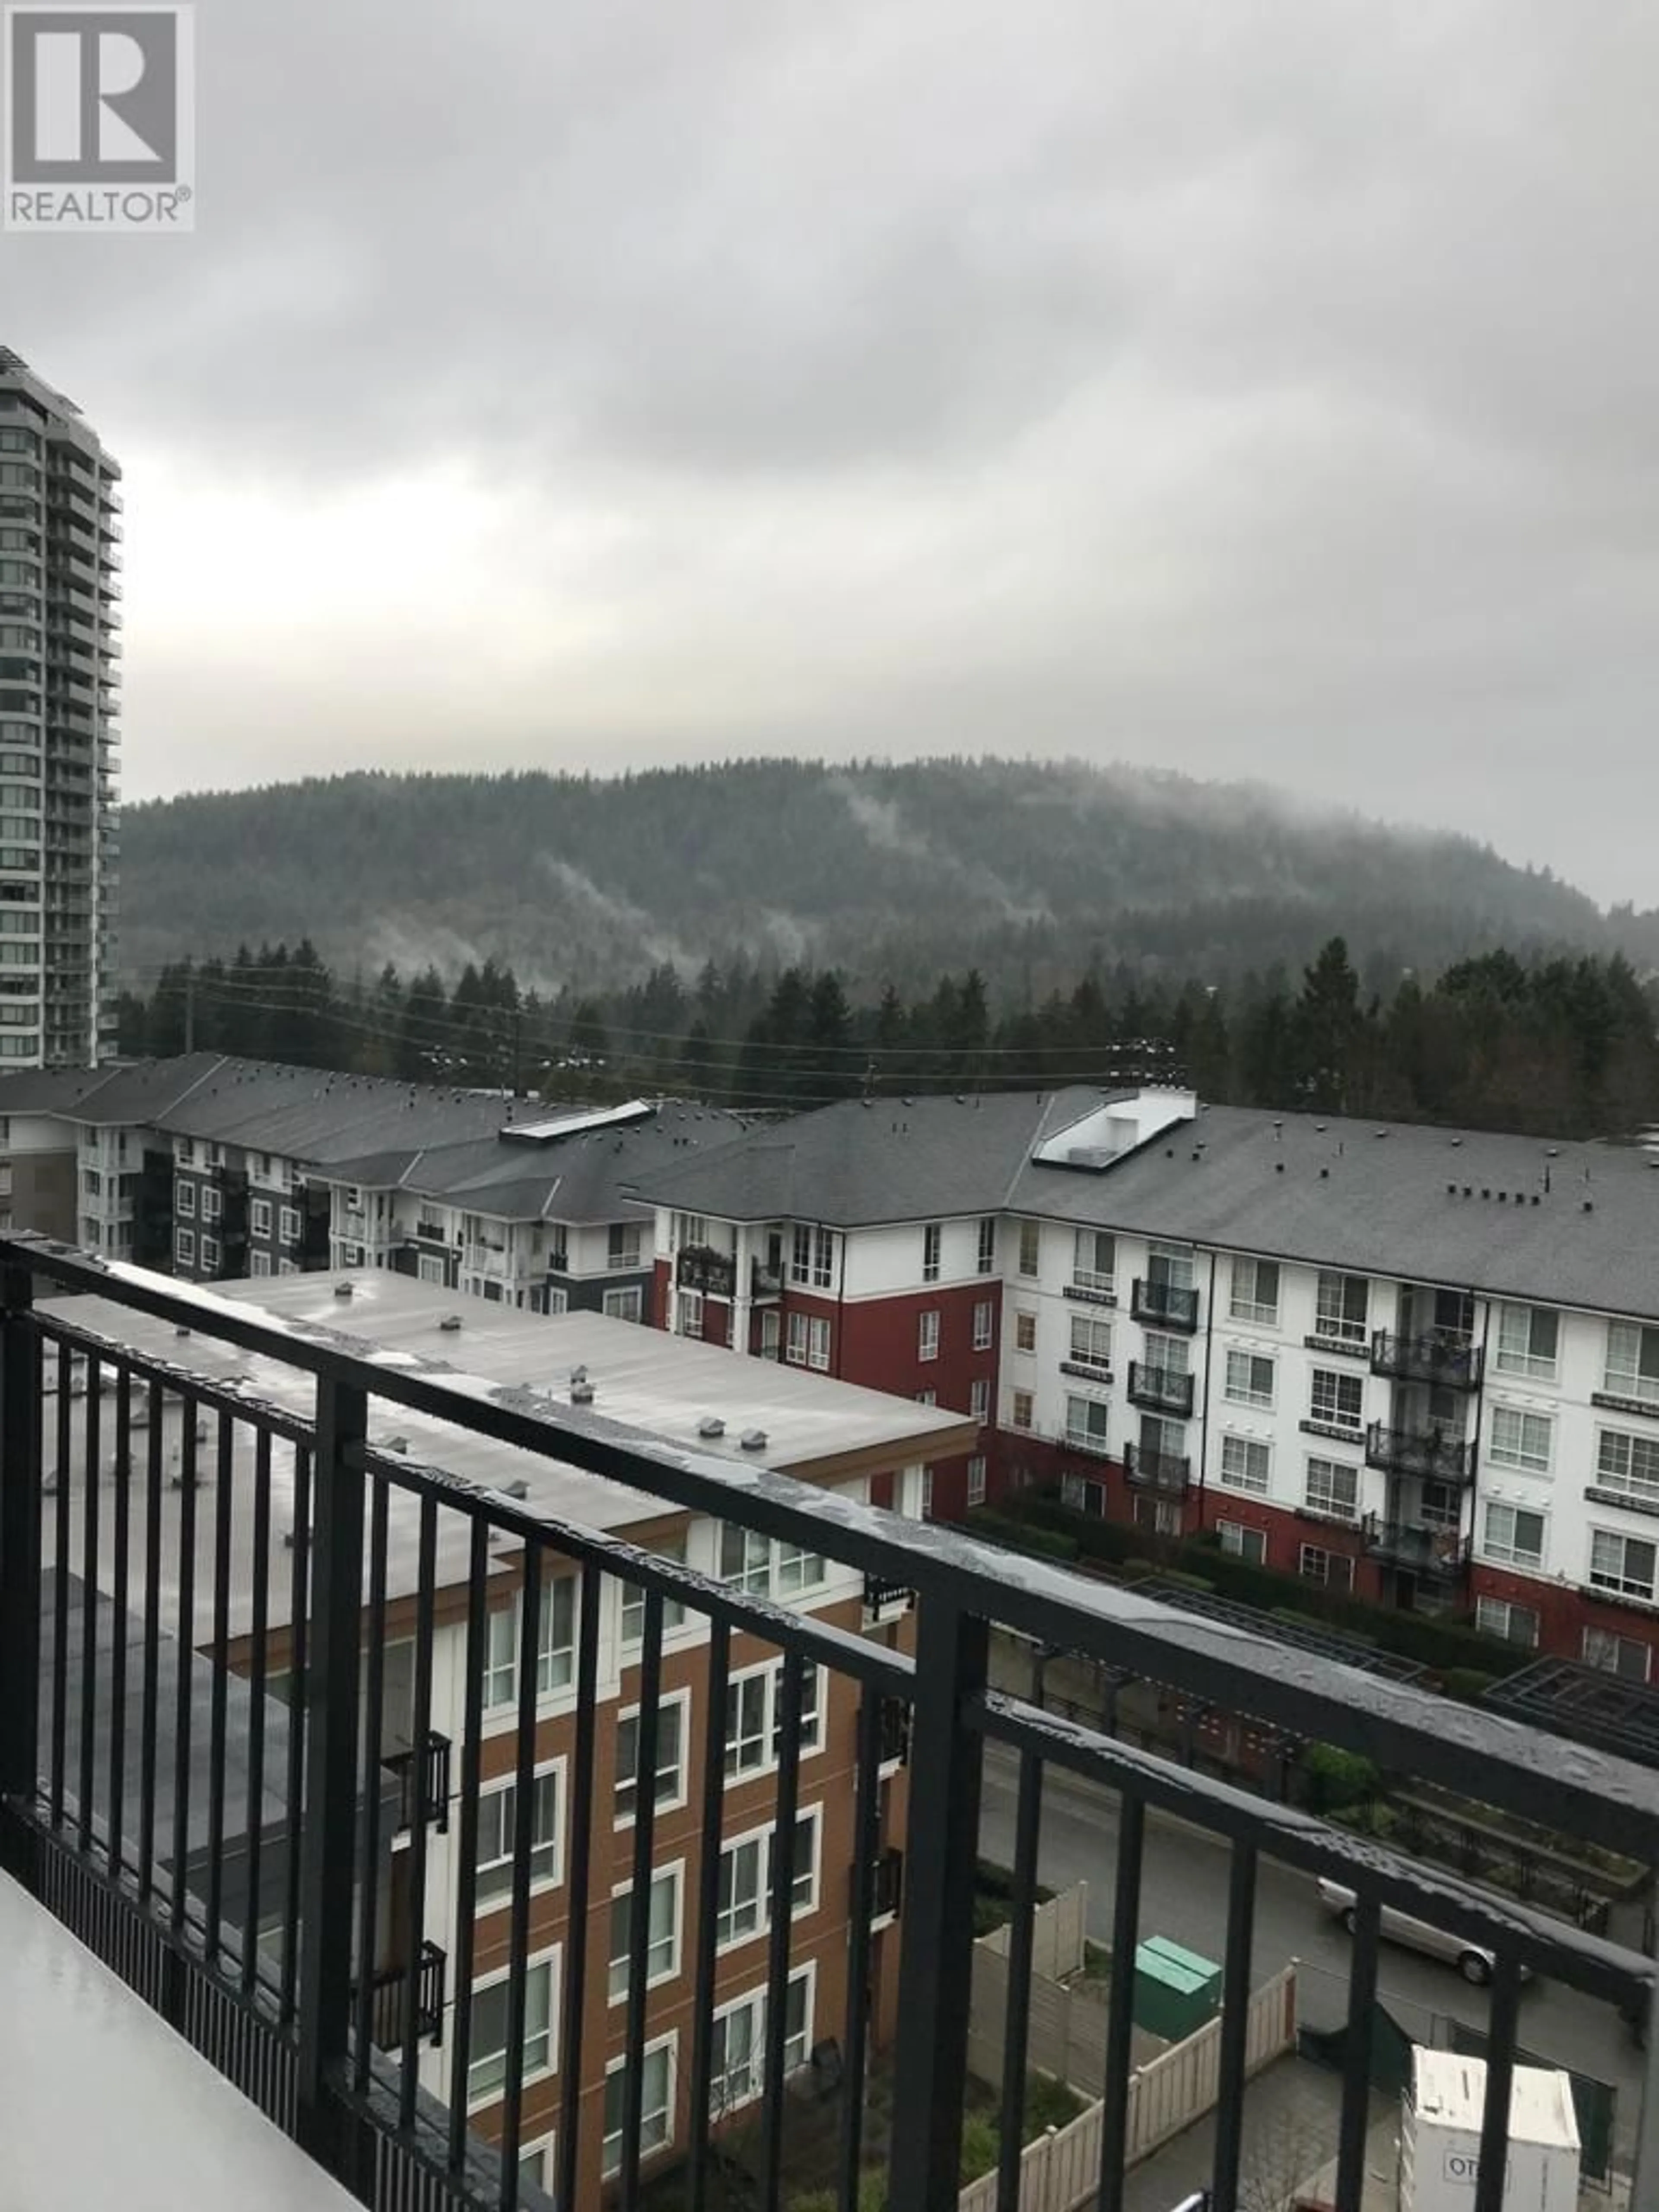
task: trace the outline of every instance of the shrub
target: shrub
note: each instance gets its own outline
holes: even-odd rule
[[[997,2164],[1000,2152],[1000,2136],[994,2123],[986,2116],[975,2114],[967,2118],[963,2129],[959,2181],[963,2187],[992,2172]]]
[[[1328,1744],[1310,1744],[1301,1763],[1307,1779],[1310,1808],[1319,1813],[1335,1813],[1364,1802],[1376,1795],[1380,1781],[1378,1771],[1371,1760]]]
[[[1064,2081],[1038,2072],[1028,2075],[1025,2094],[1025,2132],[1028,2142],[1044,2132],[1048,2128],[1062,2129],[1080,2115],[1085,2101]]]
[[[1470,1703],[1479,1703],[1498,1678],[1490,1674],[1472,1667],[1455,1667],[1446,1669],[1442,1677],[1442,1687],[1447,1696]]]

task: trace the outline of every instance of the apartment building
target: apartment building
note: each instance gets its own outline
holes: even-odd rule
[[[682,1333],[941,1403],[982,1425],[975,1452],[937,1474],[930,1510],[951,1516],[1014,1484],[1056,1481],[1079,1507],[1170,1535],[1209,1529],[1238,1555],[1383,1604],[1464,1614],[1518,1645],[1650,1679],[1659,1634],[1659,1182],[1644,1151],[1200,1106],[1189,1092],[1059,1093],[843,1104],[709,1152],[656,1180],[659,1323]]]
[[[636,1588],[611,1578],[603,1585],[592,1802],[574,1794],[579,1577],[556,1563],[539,1606],[521,2158],[525,2178],[551,2191],[553,2136],[563,2088],[558,2037],[568,1921],[567,1870],[584,1826],[592,1863],[581,2094],[605,2119],[583,2127],[592,2158],[578,2201],[596,2203],[618,2153],[629,1916],[649,1915],[649,1978],[641,2140],[648,2155],[667,2154],[687,2139],[694,1925],[702,1888],[702,1751],[709,1692],[708,1622],[671,1605],[665,1613],[650,1897],[631,1894],[643,1605]],[[466,1531],[441,1525],[429,1540],[428,1704],[419,1711],[422,1523],[412,1498],[391,1492],[384,1530],[385,1614],[363,1625],[379,1644],[380,1756],[399,1784],[386,1800],[375,1894],[374,2033],[387,2048],[404,2042],[405,1969],[417,1955],[421,2086],[488,2141],[501,2135],[520,1725],[521,1555],[507,1542],[492,1550],[483,1668],[481,1773],[471,1904],[471,2037],[466,2081],[452,2079],[453,1973],[463,1905],[459,1794],[468,1680]],[[453,1328],[453,1303],[436,1285],[368,1269],[234,1286],[228,1300],[410,1368],[464,1376],[481,1392],[528,1390],[731,1462],[739,1491],[763,1465],[845,1497],[919,1515],[928,1467],[963,1449],[964,1424],[947,1415],[784,1366],[738,1368],[713,1347],[677,1342],[591,1311],[550,1318],[479,1303]],[[515,1498],[560,1523],[610,1531],[774,1604],[893,1647],[908,1639],[905,1607],[835,1564],[459,1429],[390,1409],[371,1428],[371,1446]],[[712,2109],[717,2120],[739,2118],[759,2100],[782,1662],[775,1647],[738,1633],[726,1656]],[[828,1669],[809,1668],[803,1693],[787,2003],[790,2070],[839,2038],[847,2014],[848,1929],[857,1795],[857,1686]],[[293,1450],[266,1439],[272,1525],[264,1583],[250,1515],[255,1436],[239,1425],[234,1442],[186,1462],[170,1431],[161,1559],[173,1560],[188,1492],[197,1571],[189,1640],[204,1663],[220,1650],[245,1680],[256,1589],[264,1588],[268,1687],[280,1695],[291,1654],[289,1567],[296,1510]],[[903,1866],[907,1740],[898,1729],[883,1746],[878,1810],[882,1845],[871,1932],[868,2015],[878,2045],[894,2033]],[[218,1898],[269,1942],[281,1927],[289,1880],[279,1820],[273,1820],[251,1899]],[[82,1298],[73,1317],[162,1357],[179,1357],[172,1330]],[[307,1379],[260,1366],[260,1404],[303,1420],[311,1410]],[[193,1373],[234,1387],[245,1364],[233,1349],[194,1334],[187,1354]],[[143,1605],[115,1560],[110,1512],[99,1523],[100,1587]],[[214,1841],[222,1856],[246,1862],[235,1810],[246,1802],[245,1759]],[[83,1556],[80,1499],[71,1525],[75,1559]],[[236,1498],[220,1509],[228,1471]]]
[[[0,1066],[75,1068],[105,1060],[113,1044],[118,854],[117,791],[121,636],[119,468],[75,404],[47,386],[10,349],[0,345]]]

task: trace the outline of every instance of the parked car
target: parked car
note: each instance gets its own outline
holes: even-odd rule
[[[1385,1905],[1381,1912],[1381,1932],[1384,1938],[1455,1966],[1467,1981],[1478,1986],[1490,1983],[1495,1969],[1494,1954],[1488,1949]],[[1357,1922],[1357,1899],[1354,1892],[1322,1876],[1316,1882],[1321,1904],[1352,1934]],[[1528,1970],[1522,1967],[1522,1979],[1528,1979]]]

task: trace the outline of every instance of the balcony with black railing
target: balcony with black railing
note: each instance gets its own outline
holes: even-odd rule
[[[1467,1573],[1471,1556],[1470,1539],[1456,1529],[1440,1527],[1422,1521],[1370,1515],[1362,1524],[1365,1553],[1390,1567],[1407,1570],[1419,1577],[1448,1583],[1460,1582]]]
[[[969,2081],[981,1814],[1001,1790],[1012,1815],[996,2168],[976,2202],[1017,2212],[1033,2051],[1033,1908],[1050,1870],[1045,1803],[1084,1802],[1115,1956],[1133,1955],[1173,1838],[1201,1832],[1222,2001],[1207,2062],[1212,2212],[1246,2206],[1257,1971],[1286,1893],[1324,1877],[1352,1894],[1353,1945],[1328,2041],[1340,2083],[1316,2202],[1362,2212],[1383,1911],[1427,1920],[1491,1961],[1480,2171],[1468,2212],[1501,2212],[1523,1977],[1552,1985],[1526,2041],[1561,2036],[1650,2004],[1656,1966],[1638,1951],[1118,1736],[1107,1719],[1049,1712],[994,1686],[994,1644],[1021,1638],[1288,1739],[1329,1746],[1646,1867],[1659,1861],[1659,1774],[1632,1759],[1340,1662],[933,1524],[678,1441],[666,1443],[540,1395],[457,1371],[452,1340],[397,1354],[282,1310],[269,1283],[214,1295],[25,1239],[0,1240],[0,1888],[20,1883],[328,2172],[381,2212],[416,2203],[506,2212],[521,2203],[520,2153],[544,2142],[561,2206],[641,2205],[643,2179],[669,2174],[692,2205],[736,2202],[777,2212],[812,2190],[853,2212],[870,2173],[903,2212],[955,2212]],[[1133,1975],[1110,1978],[1097,2095],[1065,2136],[1089,2200],[1121,2212],[1138,2092]],[[455,1705],[452,1836],[441,1845],[422,1820],[392,1844],[402,1792],[381,1765],[390,1648],[412,1638],[410,1730],[418,1744]],[[744,1585],[656,1546],[673,1522],[764,1538],[775,1561],[830,1563],[834,1604]],[[1630,2093],[1620,2152],[1632,2205],[1659,2203],[1659,2104]],[[769,1840],[744,1984],[732,1945],[744,1877],[727,1853],[758,1832]],[[846,1856],[813,1867],[815,1910],[801,1911],[801,1813],[812,1805]],[[862,1617],[870,1591],[915,1601],[902,1635]],[[628,1498],[650,1548],[580,1503]],[[673,1913],[620,1908],[678,1869]],[[809,2071],[814,2167],[805,2180],[793,2165]],[[890,1774],[893,1705],[908,1718],[908,1765]],[[33,2118],[8,2104],[7,2158]],[[377,1448],[388,1416],[414,1448]]]
[[[1372,1372],[1395,1380],[1469,1392],[1480,1387],[1483,1364],[1483,1351],[1466,1335],[1449,1330],[1435,1330],[1413,1335],[1378,1329],[1371,1339]]]
[[[451,1784],[452,1739],[438,1730],[430,1730],[423,1746],[411,1746],[386,1754],[381,1764],[397,1783],[399,1793],[398,1823],[399,1833],[410,1831],[418,1823],[434,1826],[441,1833],[447,1832]]]
[[[1132,1485],[1167,1495],[1183,1495],[1189,1486],[1191,1462],[1188,1456],[1171,1454],[1132,1441],[1124,1446],[1123,1462],[1126,1477]]]
[[[735,1294],[737,1271],[734,1255],[708,1246],[683,1246],[676,1258],[676,1281],[678,1287],[729,1301]]]
[[[1473,1480],[1475,1469],[1475,1445],[1451,1436],[1437,1425],[1422,1429],[1394,1426],[1379,1421],[1370,1424],[1365,1437],[1365,1463],[1393,1475],[1411,1477],[1462,1486]]]
[[[1131,1401],[1140,1407],[1180,1419],[1190,1418],[1194,1402],[1194,1381],[1190,1373],[1179,1373],[1159,1365],[1141,1362],[1129,1363],[1127,1390]]]
[[[1132,1314],[1137,1321],[1154,1328],[1169,1328],[1191,1334],[1197,1330],[1200,1308],[1198,1290],[1156,1277],[1134,1279],[1132,1295]]]

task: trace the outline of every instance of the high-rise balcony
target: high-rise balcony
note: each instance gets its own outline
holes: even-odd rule
[[[1188,1456],[1171,1454],[1132,1441],[1124,1445],[1123,1462],[1126,1478],[1135,1486],[1176,1497],[1185,1493],[1189,1485],[1191,1463]]]
[[[1141,1362],[1130,1362],[1127,1390],[1132,1402],[1142,1408],[1183,1419],[1191,1417],[1194,1401],[1194,1381],[1190,1373],[1178,1372],[1160,1365]]]
[[[1373,1422],[1366,1432],[1365,1463],[1389,1474],[1463,1486],[1473,1480],[1475,1465],[1475,1445],[1451,1436],[1437,1425],[1422,1429],[1394,1426],[1380,1422]]]
[[[1480,1386],[1483,1364],[1482,1350],[1464,1334],[1449,1330],[1432,1330],[1415,1335],[1404,1335],[1385,1330],[1373,1333],[1371,1358],[1373,1372],[1395,1380],[1470,1392]]]
[[[1366,1553],[1392,1567],[1407,1569],[1420,1577],[1450,1583],[1462,1580],[1470,1561],[1470,1540],[1457,1529],[1436,1526],[1417,1520],[1370,1516],[1362,1525]]]
[[[1199,1294],[1196,1289],[1160,1278],[1134,1279],[1132,1295],[1132,1312],[1135,1320],[1157,1329],[1173,1329],[1189,1334],[1196,1332],[1199,1316]]]
[[[1326,1996],[1338,2099],[1316,2202],[1362,2212],[1383,1911],[1428,1921],[1491,1965],[1480,2014],[1489,2051],[1475,2212],[1499,2212],[1524,1976],[1540,1984],[1525,2038],[1550,2050],[1650,2001],[1656,1967],[1641,1953],[1118,1737],[1081,1709],[1061,1719],[994,1685],[993,1644],[1012,1638],[1158,1685],[1198,1712],[1244,1715],[1265,1735],[1329,1746],[1643,1866],[1659,1862],[1659,1776],[1646,1764],[1380,1675],[908,1517],[700,1446],[624,1428],[588,1410],[468,1369],[468,1337],[357,1343],[373,1310],[271,1311],[273,1285],[213,1294],[21,1238],[0,1240],[0,1929],[38,1945],[42,1905],[118,1972],[93,2037],[38,1974],[20,2002],[80,2096],[149,2008],[183,2033],[146,2053],[149,2105],[213,2148],[227,2201],[276,2204],[255,2182],[296,2142],[319,2171],[284,2203],[444,2204],[470,2212],[545,2203],[520,2158],[539,2144],[560,2206],[635,2205],[660,2174],[690,2203],[777,2211],[826,2186],[852,2206],[866,2169],[904,2212],[954,2212],[969,2081],[981,1818],[1000,1790],[1012,1814],[997,2204],[1016,2207],[1034,2043],[1032,1916],[1060,1808],[1091,1842],[1115,1954],[1127,1960],[1166,1888],[1159,1859],[1201,1831],[1202,1905],[1218,1927],[1223,2006],[1203,2063],[1212,2100],[1206,2179],[1216,2212],[1248,2204],[1255,1982],[1291,1899],[1323,1877],[1354,1896],[1346,1992]],[[1104,2011],[1099,2096],[1062,2136],[1089,2201],[1121,2206],[1139,2063],[1131,1973],[1120,1972]],[[8,2066],[4,2159],[9,2180],[46,2137],[44,2171],[123,2205],[122,2178],[18,2094]],[[388,1740],[428,1745],[453,1702],[450,1834],[441,1846],[383,1762]],[[1632,2205],[1659,2203],[1654,2122],[1632,2087],[1620,2115]],[[709,1572],[719,1553],[628,1541],[629,1520],[744,1535],[739,1577]],[[234,2154],[223,2147],[228,2099],[200,2095],[203,2058],[246,2093],[250,2133]],[[901,1632],[863,1621],[870,1589],[915,1594]],[[891,1770],[896,1705],[908,1718],[908,1765]],[[788,2167],[806,2113],[815,2170]]]

